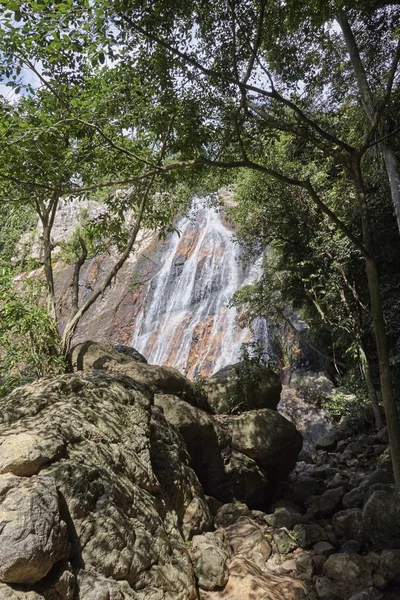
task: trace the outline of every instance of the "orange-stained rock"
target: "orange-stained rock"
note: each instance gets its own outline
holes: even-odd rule
[[[306,589],[303,583],[292,578],[288,577],[274,575],[270,573],[265,569],[258,567],[242,555],[239,554],[232,559],[229,564],[229,578],[227,583],[223,590],[219,591],[210,591],[200,590],[200,600],[301,600],[305,598],[306,594]]]

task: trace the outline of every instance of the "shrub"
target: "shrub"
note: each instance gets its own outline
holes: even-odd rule
[[[44,283],[39,281],[28,278],[20,281],[14,281],[12,270],[3,268],[0,272],[0,395],[4,395],[18,385],[37,378],[65,371],[66,365],[64,360],[60,353],[60,341],[56,323],[41,305],[44,294]]]

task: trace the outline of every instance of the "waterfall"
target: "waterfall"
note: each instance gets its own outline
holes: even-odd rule
[[[238,327],[236,308],[227,306],[233,295],[242,285],[257,280],[261,273],[261,261],[246,269],[240,262],[241,248],[234,240],[233,234],[219,209],[202,205],[200,200],[196,199],[188,215],[177,223],[177,231],[170,236],[165,243],[161,258],[162,266],[150,282],[145,300],[137,317],[132,344],[141,353],[153,364],[173,366],[190,377],[199,374],[208,375],[239,360],[241,344],[257,337],[262,343],[267,341],[266,321],[258,320],[254,332]]]

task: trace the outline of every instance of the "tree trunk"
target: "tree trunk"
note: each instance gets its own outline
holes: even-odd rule
[[[377,116],[375,102],[373,94],[369,85],[367,77],[353,32],[349,23],[345,16],[339,13],[337,16],[337,20],[341,28],[352,66],[357,84],[361,100],[364,110],[372,125],[372,128],[377,127],[375,121]],[[391,196],[394,209],[396,216],[398,228],[400,233],[400,165],[389,141],[382,141],[379,145],[383,155],[391,192]],[[387,128],[384,123],[378,129],[381,136],[383,137],[388,133]]]
[[[399,231],[400,233],[400,174],[399,163],[390,143],[384,141],[381,145],[386,169],[388,176],[392,199]]]
[[[359,348],[360,356],[360,361],[362,373],[367,387],[369,400],[370,400],[374,418],[375,427],[378,431],[383,427],[383,423],[379,405],[376,392],[375,387],[372,380],[370,369],[369,362],[363,347],[360,342]]]
[[[56,321],[55,292],[54,279],[53,275],[52,262],[51,233],[51,228],[46,220],[42,220],[43,230],[44,265],[45,276],[48,290],[48,311],[51,317]]]
[[[366,258],[366,269],[376,344],[378,359],[381,390],[388,431],[394,478],[397,487],[400,488],[400,425],[398,413],[393,391],[390,371],[389,352],[386,329],[380,292],[380,286],[378,272],[374,252],[371,230],[363,180],[358,158],[353,161],[352,170],[353,179],[360,208],[364,244],[369,254]]]

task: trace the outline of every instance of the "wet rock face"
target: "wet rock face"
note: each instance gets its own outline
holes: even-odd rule
[[[254,281],[257,267],[245,268],[239,260],[242,249],[233,241],[232,233],[219,208],[205,207],[196,199],[189,214],[176,224],[180,234],[174,233],[165,241],[158,263],[158,267],[146,289],[141,308],[137,314],[133,331],[132,344],[152,363],[173,366],[191,378],[198,375],[208,376],[223,367],[239,360],[241,344],[253,338],[249,329],[239,327],[236,321],[237,312],[234,307],[229,308],[228,304],[234,292],[246,282]]]
[[[1,402],[0,419],[0,454],[5,471],[0,476],[0,512],[4,525],[0,531],[0,593],[2,598],[53,598],[88,600],[129,598],[144,600],[152,589],[163,589],[163,598],[171,600],[190,600],[196,597],[194,574],[184,540],[209,528],[211,524],[211,515],[196,476],[188,464],[189,458],[181,437],[168,425],[162,414],[152,407],[152,395],[138,383],[122,374],[93,373],[70,374],[19,388]]]

